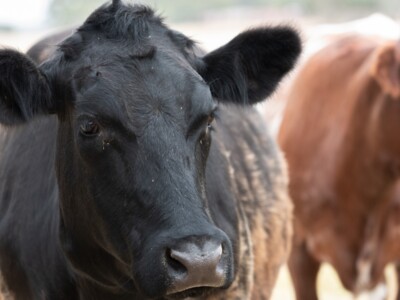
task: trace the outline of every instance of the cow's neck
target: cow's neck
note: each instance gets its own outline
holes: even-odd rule
[[[210,300],[235,299],[250,299],[253,288],[254,278],[253,279],[254,269],[253,244],[251,238],[251,230],[247,215],[241,202],[236,198],[240,193],[237,183],[237,178],[238,174],[236,174],[231,159],[231,152],[227,149],[223,143],[216,139],[214,143],[218,145],[216,148],[224,161],[223,168],[227,169],[225,173],[228,175],[227,179],[230,185],[230,189],[235,196],[231,200],[235,202],[236,225],[235,240],[236,240],[234,252],[237,256],[235,260],[236,270],[236,274],[235,279],[230,288],[228,293],[224,292],[221,298],[218,294],[210,298]]]
[[[385,190],[391,187],[399,177],[400,173],[400,161],[396,156],[397,144],[393,144],[395,139],[385,139],[396,133],[390,132],[390,128],[397,128],[387,123],[398,120],[398,115],[394,118],[389,117],[396,113],[400,113],[400,104],[396,103],[390,99],[381,94],[376,84],[369,81],[371,79],[364,79],[368,83],[361,85],[367,87],[362,90],[349,110],[347,129],[343,137],[343,152],[338,154],[343,159],[339,162],[337,171],[338,185],[343,193],[340,198],[345,199],[349,197],[363,198],[362,204],[371,207],[377,205]],[[354,171],[354,175],[348,173]]]

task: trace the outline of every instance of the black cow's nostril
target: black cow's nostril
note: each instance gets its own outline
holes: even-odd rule
[[[224,285],[226,278],[226,261],[223,257],[223,247],[221,243],[211,241],[207,241],[202,243],[190,242],[183,243],[174,248],[169,249],[167,252],[169,268],[169,274],[172,284],[168,294],[176,293],[198,287],[221,287]]]
[[[175,259],[175,255],[173,253],[172,255],[173,251],[172,249],[167,249],[167,262],[170,268],[172,268],[172,270],[178,274],[182,274],[183,277],[187,272],[187,270],[184,264],[182,264],[179,260]]]

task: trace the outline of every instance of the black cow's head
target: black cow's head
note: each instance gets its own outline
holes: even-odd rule
[[[205,188],[205,168],[210,147],[213,122],[219,103],[253,104],[262,100],[272,92],[280,80],[292,67],[300,51],[299,37],[292,29],[283,27],[254,29],[242,33],[224,46],[204,56],[195,47],[193,42],[182,34],[171,30],[147,7],[123,5],[116,1],[97,9],[71,37],[61,43],[57,52],[39,67],[24,55],[12,50],[0,50],[0,123],[11,126],[26,122],[37,115],[56,114],[59,125],[57,145],[57,173],[60,192],[61,222],[61,237],[63,248],[77,276],[110,291],[126,290],[139,298],[180,297],[201,294],[210,289],[228,287],[232,281],[234,272],[232,244],[225,233],[215,226],[208,210]]]

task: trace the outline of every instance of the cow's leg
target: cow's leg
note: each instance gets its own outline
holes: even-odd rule
[[[318,298],[316,288],[316,281],[318,272],[320,267],[320,263],[312,257],[308,251],[307,251],[305,243],[301,243],[293,246],[289,261],[289,268],[294,286],[297,300],[317,300]]]
[[[386,282],[383,281],[375,286],[372,290],[366,291],[363,292],[355,297],[355,300],[388,300],[388,291],[387,287]]]
[[[395,269],[397,278],[397,293],[396,300],[400,300],[400,263],[398,263],[395,265]]]

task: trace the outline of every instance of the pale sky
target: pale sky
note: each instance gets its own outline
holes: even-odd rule
[[[47,10],[51,0],[0,0],[0,26],[4,26],[4,25],[18,28],[19,29],[34,29],[39,27],[43,24],[46,19]]]

